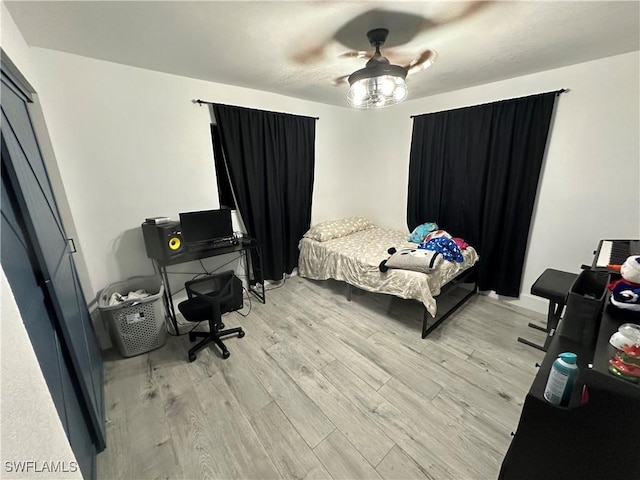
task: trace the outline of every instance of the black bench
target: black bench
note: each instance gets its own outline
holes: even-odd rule
[[[532,323],[527,324],[530,327],[545,332],[547,335],[543,346],[534,343],[519,336],[517,341],[546,352],[549,344],[557,327],[566,304],[567,295],[578,275],[573,273],[566,272],[553,269],[546,269],[538,279],[534,283],[531,288],[531,294],[544,298],[549,299],[549,304],[546,329]]]

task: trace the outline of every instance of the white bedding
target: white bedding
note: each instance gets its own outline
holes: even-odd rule
[[[359,231],[348,235],[322,242],[309,238],[304,238],[300,241],[299,274],[303,277],[317,280],[336,279],[368,291],[394,295],[402,298],[420,300],[434,318],[437,311],[435,296],[440,293],[440,288],[461,272],[476,263],[478,259],[477,251],[470,246],[463,251],[464,263],[444,261],[438,269],[428,274],[408,270],[390,269],[384,273],[379,270],[379,264],[389,256],[387,250],[391,247],[399,248],[416,247],[416,244],[407,242],[408,233],[375,227]]]

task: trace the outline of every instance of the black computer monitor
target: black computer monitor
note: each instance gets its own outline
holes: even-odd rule
[[[233,236],[233,229],[231,217],[231,210],[227,209],[220,209],[216,210],[211,210],[179,213],[182,235],[186,243],[193,243],[204,242],[216,239]]]

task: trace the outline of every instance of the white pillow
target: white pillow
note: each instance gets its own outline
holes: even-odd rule
[[[315,225],[308,230],[302,237],[313,239],[322,242],[341,237],[363,230],[369,229],[376,226],[369,220],[363,217],[351,217],[343,219],[323,222]]]

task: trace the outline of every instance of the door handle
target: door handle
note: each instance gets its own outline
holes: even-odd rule
[[[72,253],[76,253],[77,251],[73,238],[67,238],[67,242],[70,247],[70,252]]]

